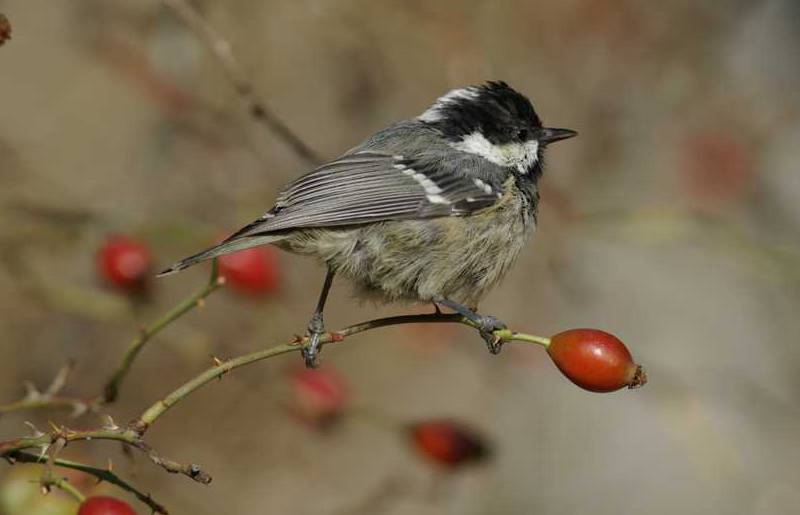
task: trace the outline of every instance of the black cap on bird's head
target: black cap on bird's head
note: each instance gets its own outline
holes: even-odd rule
[[[541,148],[549,143],[578,135],[575,131],[567,129],[545,128],[529,99],[502,81],[493,81],[481,86],[472,86],[453,90],[441,97],[418,119],[434,126],[450,141],[458,142],[471,135],[479,134],[493,145],[502,145],[536,140]]]

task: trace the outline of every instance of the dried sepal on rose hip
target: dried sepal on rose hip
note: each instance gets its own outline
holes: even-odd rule
[[[113,497],[105,496],[93,496],[85,500],[80,506],[77,515],[136,515],[135,511],[125,502]]]
[[[112,235],[107,237],[97,254],[97,264],[100,275],[109,283],[118,289],[130,293],[142,293],[146,288],[153,270],[151,252],[145,243],[133,237],[124,235]]]
[[[219,274],[233,290],[246,294],[256,296],[273,293],[278,290],[280,282],[280,271],[278,255],[274,248],[262,246],[250,248],[219,257]]]
[[[617,337],[609,333],[594,329],[571,329],[551,337],[547,350],[552,360],[563,374],[575,384],[584,389],[595,392],[609,392],[618,390],[624,387],[637,388],[645,384],[647,377],[642,367],[634,362],[628,349]]]
[[[426,460],[448,470],[453,470],[471,464],[481,463],[487,461],[491,454],[488,439],[476,430],[462,423],[447,419],[433,419],[419,422],[409,425],[407,429],[411,445]]]

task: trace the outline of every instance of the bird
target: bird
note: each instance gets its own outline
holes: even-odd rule
[[[211,258],[269,243],[289,252],[316,258],[328,269],[301,350],[306,366],[313,368],[319,365],[320,340],[324,332],[324,307],[335,276],[347,278],[354,285],[357,296],[382,302],[432,303],[453,310],[475,324],[491,353],[499,353],[502,344],[493,332],[507,326],[495,317],[478,313],[478,302],[505,276],[536,228],[540,180],[544,167],[544,152],[548,145],[578,135],[575,130],[545,127],[529,99],[502,81],[493,81],[454,89],[441,96],[419,116],[388,125],[339,157],[297,178],[281,189],[271,209],[215,246],[181,260],[159,274],[164,277]]]

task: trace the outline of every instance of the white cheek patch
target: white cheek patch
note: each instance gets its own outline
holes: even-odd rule
[[[431,180],[423,174],[416,171],[401,164],[398,164],[393,166],[399,170],[401,170],[403,174],[409,176],[422,186],[425,192],[427,200],[432,203],[441,204],[450,204],[450,201],[440,195],[444,191]]]
[[[453,148],[465,152],[478,155],[497,165],[516,169],[521,174],[527,173],[528,169],[538,160],[538,142],[533,140],[522,143],[510,143],[502,145],[493,144],[480,133],[476,131],[464,137],[461,141],[451,144]]]

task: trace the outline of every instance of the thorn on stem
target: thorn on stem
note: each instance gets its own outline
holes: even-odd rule
[[[38,438],[42,436],[44,436],[45,433],[39,430],[32,422],[28,421],[24,421],[24,423],[31,431],[32,435],[34,438]]]
[[[110,431],[116,431],[120,429],[120,428],[115,422],[111,415],[104,415],[103,420],[104,418],[103,428]]]
[[[25,400],[35,400],[39,398],[41,394],[38,390],[33,382],[29,380],[24,380],[23,385],[26,391]]]

